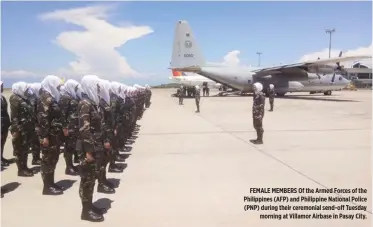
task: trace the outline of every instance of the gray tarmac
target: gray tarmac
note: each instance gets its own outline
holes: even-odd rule
[[[371,136],[372,100],[371,91],[348,91],[334,92],[332,96],[310,95],[302,93],[290,94],[285,98],[275,98],[275,112],[266,112],[264,120],[264,145],[253,145],[248,141],[256,137],[251,117],[252,97],[201,97],[201,113],[195,113],[194,99],[184,99],[184,105],[179,107],[177,98],[171,98],[174,89],[153,89],[152,105],[139,122],[141,126],[138,138],[132,146],[129,157],[126,161],[127,168],[120,174],[109,173],[108,177],[121,182],[115,194],[107,195],[94,192],[94,200],[99,200],[98,206],[110,207],[101,226],[167,227],[270,226],[319,226],[358,227],[371,226],[372,199],[371,150]],[[92,226],[98,224],[80,221],[81,204],[78,193],[79,177],[71,177],[64,174],[65,163],[61,154],[56,173],[56,181],[77,180],[62,196],[41,196],[42,185],[40,173],[31,178],[18,178],[15,164],[2,171],[2,184],[11,189],[1,200],[1,224],[5,227],[23,227],[36,226],[41,227]],[[296,213],[304,214],[327,213],[326,211],[244,211],[244,196],[268,197],[283,196],[284,194],[256,194],[250,193],[250,188],[268,188],[338,188],[345,189],[362,188],[367,189],[369,193],[359,195],[368,198],[368,203],[354,203],[368,206],[368,211],[345,211],[332,211],[328,213],[356,214],[360,213],[366,216],[367,220],[358,220],[355,215],[353,220],[340,219],[330,220],[294,220],[260,219],[258,214],[273,214]],[[350,202],[339,203],[284,202],[280,203],[262,203],[258,205],[337,205],[341,204],[355,206]],[[314,196],[348,197],[353,194],[330,193],[328,194],[307,194]],[[11,139],[8,138],[4,155],[9,159],[12,155]],[[285,194],[290,197],[307,196],[306,194]],[[265,108],[269,109],[268,99]],[[21,184],[14,189],[16,182]]]

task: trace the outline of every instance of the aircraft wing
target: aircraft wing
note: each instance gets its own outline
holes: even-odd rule
[[[253,70],[257,75],[258,76],[264,76],[279,73],[286,71],[290,69],[295,70],[300,69],[298,70],[303,70],[307,68],[308,67],[313,66],[332,67],[328,64],[331,64],[339,62],[354,61],[363,59],[372,58],[372,56],[362,55],[358,56],[337,57],[333,58],[319,60],[307,61],[298,63],[282,65],[278,66],[263,68],[255,70]]]

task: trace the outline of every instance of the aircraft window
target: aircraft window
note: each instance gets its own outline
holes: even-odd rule
[[[339,80],[341,81],[342,80],[342,76],[339,76]]]

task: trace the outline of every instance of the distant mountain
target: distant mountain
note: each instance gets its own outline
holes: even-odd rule
[[[152,88],[176,88],[180,87],[180,84],[176,83],[170,83],[168,84],[163,84],[155,86],[152,86]]]

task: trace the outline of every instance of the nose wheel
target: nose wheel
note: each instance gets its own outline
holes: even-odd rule
[[[327,91],[323,93],[325,94],[323,95],[327,95],[330,96],[332,93],[332,91]]]

